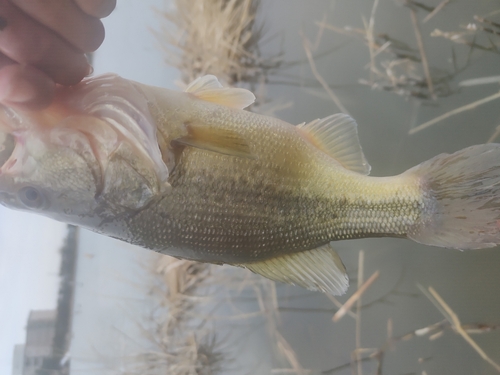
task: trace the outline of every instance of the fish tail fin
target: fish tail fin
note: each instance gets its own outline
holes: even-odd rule
[[[418,175],[424,194],[424,202],[421,219],[409,232],[407,236],[415,241],[429,245],[461,249],[477,249],[495,246],[500,243],[500,144],[484,144],[466,148],[452,154],[441,154],[405,172]]]

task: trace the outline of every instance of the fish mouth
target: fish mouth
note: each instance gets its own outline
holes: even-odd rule
[[[7,208],[16,208],[16,200],[13,196],[13,195],[6,192],[4,192],[0,190],[0,206],[3,206]],[[1,190],[1,186],[0,188]]]
[[[10,160],[16,146],[16,142],[15,138],[12,134],[4,132],[0,129],[0,205],[9,208],[15,206],[15,200],[11,193],[8,192],[8,181],[5,180],[5,176],[2,176],[4,170],[8,169],[9,164],[13,164]]]
[[[7,171],[8,167],[14,163],[13,157],[16,148],[19,142],[15,134],[19,131],[22,121],[19,117],[16,111],[4,105],[0,104],[0,176]]]
[[[14,151],[16,144],[15,137],[11,134],[0,131],[0,171],[2,170],[3,166],[7,163]]]

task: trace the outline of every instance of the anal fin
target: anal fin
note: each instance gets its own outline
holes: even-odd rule
[[[237,264],[254,272],[272,280],[300,286],[310,290],[319,290],[332,295],[340,295],[345,293],[348,287],[349,282],[345,267],[340,258],[330,244],[327,244],[315,249],[281,256],[260,262]]]

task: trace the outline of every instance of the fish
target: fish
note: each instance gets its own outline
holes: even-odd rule
[[[242,88],[223,87],[214,75],[206,75],[192,82],[183,92],[146,85],[109,74],[84,79],[75,86],[57,88],[53,105],[39,112],[4,106],[0,107],[0,203],[6,207],[40,214],[168,255],[194,261],[243,267],[267,278],[334,295],[345,294],[349,284],[347,271],[333,245],[334,241],[374,237],[406,238],[427,245],[465,250],[492,247],[500,243],[500,144],[475,145],[451,154],[441,154],[396,176],[372,177],[360,144],[355,119],[342,113],[296,125],[245,110],[256,98],[251,92]]]

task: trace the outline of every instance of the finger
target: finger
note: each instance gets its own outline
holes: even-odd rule
[[[100,20],[85,13],[71,0],[46,0],[42,1],[26,0],[9,0],[27,14],[45,26],[51,29],[74,46],[79,49],[85,52],[95,51],[100,46],[104,39],[104,27]]]
[[[89,71],[89,65],[83,53],[73,48],[65,41],[60,38],[54,33],[30,18],[6,0],[0,0],[0,19],[2,19],[0,31],[0,52],[22,65],[29,65],[34,66],[43,71],[57,83],[68,85],[77,84]]]
[[[79,6],[82,11],[91,16],[99,18],[103,18],[109,16],[114,9],[116,5],[116,0],[74,0],[77,5]]]
[[[11,64],[0,69],[0,102],[8,105],[32,110],[45,108],[50,105],[54,96],[55,85],[51,78],[44,73],[32,67],[26,66],[22,66],[18,64]]]

